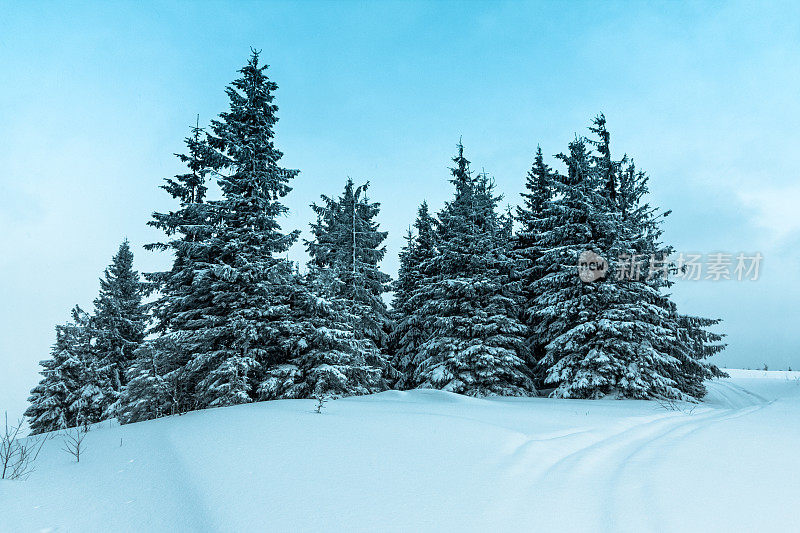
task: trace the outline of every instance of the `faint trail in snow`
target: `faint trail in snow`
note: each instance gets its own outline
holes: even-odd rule
[[[690,435],[718,423],[750,415],[774,402],[730,382],[719,380],[708,384],[720,393],[731,407],[723,410],[717,408],[718,413],[712,413],[700,419],[691,418],[662,435],[635,449],[619,462],[611,484],[615,491],[609,493],[609,508],[614,510],[616,515],[625,518],[625,522],[615,524],[625,530],[659,529],[661,525],[658,519],[670,510],[655,508],[659,503],[654,498],[642,499],[641,494],[653,494],[654,480],[648,477],[643,477],[637,491],[637,480],[631,471],[636,464],[652,465],[663,455],[666,449]],[[636,502],[636,512],[620,512],[624,506],[630,506],[632,502]]]
[[[183,514],[182,518],[187,529],[196,532],[216,532],[212,518],[207,509],[201,493],[197,490],[190,476],[178,447],[182,444],[179,437],[173,434],[173,428],[165,423],[156,434],[161,444],[158,448],[164,451],[164,460],[163,473],[169,476],[170,483],[183,489],[181,496]]]
[[[657,452],[673,446],[689,435],[718,423],[742,417],[762,409],[764,405],[738,409],[725,415],[712,413],[702,417],[687,420],[649,439],[644,439],[637,444],[625,447],[624,456],[618,458],[614,472],[609,478],[609,491],[606,497],[606,506],[615,516],[625,518],[623,523],[616,522],[615,527],[627,530],[658,529],[660,512],[652,507],[658,503],[651,498],[643,498],[642,494],[652,494],[652,490],[644,490],[653,485],[653,480],[647,477],[636,478],[632,471],[635,465],[654,465],[661,455]]]
[[[757,394],[747,390],[726,380],[716,380],[708,383],[709,394],[707,399],[704,403],[712,406],[716,404],[722,406],[732,409],[736,409],[751,406],[769,404],[769,400]]]
[[[587,443],[565,443],[565,452],[555,457],[546,457],[548,450],[537,446],[537,439],[526,440],[511,454],[508,475],[530,481],[527,493],[538,493],[538,497],[547,503],[544,507],[553,511],[553,516],[545,516],[541,525],[566,530],[573,528],[583,530],[589,527],[593,530],[624,531],[658,530],[661,510],[653,508],[653,502],[646,496],[653,481],[646,478],[635,478],[633,468],[637,464],[650,465],[658,460],[658,450],[675,444],[688,435],[717,423],[751,414],[772,403],[764,398],[729,382],[719,380],[709,383],[716,404],[722,407],[701,404],[694,413],[667,412],[642,419],[634,419],[622,429],[601,435]],[[520,501],[505,503],[512,506],[525,505],[526,491],[520,491]],[[582,437],[584,432],[576,432],[565,436]]]

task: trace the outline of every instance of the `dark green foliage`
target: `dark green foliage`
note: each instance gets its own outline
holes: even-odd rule
[[[337,397],[378,392],[388,389],[386,361],[372,341],[359,335],[354,325],[360,318],[352,313],[351,302],[343,298],[332,288],[336,287],[335,274],[332,270],[313,267],[312,274],[305,280],[300,280],[291,302],[294,320],[292,327],[285,335],[289,341],[286,346],[287,354],[284,358],[268,368],[258,391],[259,399]]]
[[[394,365],[400,373],[399,388],[407,388],[407,377],[412,374],[414,360],[427,336],[421,316],[416,311],[422,304],[418,291],[430,273],[424,271],[425,265],[431,266],[431,261],[437,253],[435,230],[435,220],[430,215],[427,203],[423,202],[419,208],[413,231],[409,230],[406,240],[406,244],[401,251],[398,278],[394,285],[393,311],[397,325],[392,335],[392,346]]]
[[[129,386],[122,397],[119,415],[123,423],[153,418],[167,414],[181,413],[196,407],[194,396],[196,381],[190,382],[186,367],[199,347],[188,343],[192,333],[204,326],[207,307],[211,306],[212,296],[205,289],[201,272],[212,260],[212,249],[207,243],[214,233],[215,224],[213,206],[206,201],[208,177],[220,163],[221,159],[207,144],[204,131],[197,125],[185,140],[188,154],[176,154],[179,160],[186,165],[188,172],[166,179],[162,186],[179,204],[178,209],[167,213],[154,213],[149,225],[162,230],[169,239],[165,242],[146,245],[146,249],[172,252],[174,256],[172,268],[164,272],[149,273],[145,276],[161,295],[149,306],[154,320],[152,332],[160,337],[145,342],[136,353],[136,360],[128,371]]]
[[[72,322],[56,326],[56,342],[51,351],[51,358],[41,362],[43,379],[31,392],[29,400],[31,404],[24,414],[28,417],[32,435],[96,422],[101,416],[107,402],[104,397],[104,392],[100,385],[101,376],[96,367],[89,324],[90,317],[77,306],[72,311]]]
[[[298,232],[282,232],[278,219],[288,211],[280,200],[290,191],[289,182],[299,171],[281,168],[278,163],[282,156],[273,143],[277,106],[272,102],[277,85],[265,76],[266,65],[259,65],[258,52],[253,52],[248,64],[240,70],[240,76],[227,89],[230,107],[212,122],[207,142],[214,156],[205,158],[214,169],[223,195],[222,199],[210,203],[208,227],[194,247],[191,289],[195,301],[194,315],[182,324],[173,324],[171,334],[178,351],[187,362],[183,378],[193,389],[193,402],[196,407],[228,405],[255,400],[264,366],[280,355],[282,337],[290,318],[289,305],[293,281],[292,267],[282,256],[297,238]]]
[[[668,259],[673,249],[660,242],[662,219],[670,213],[661,213],[643,201],[647,188],[647,178],[625,158],[616,161],[611,158],[610,137],[602,115],[597,117],[591,130],[599,137],[589,142],[597,149],[591,154],[586,148],[587,141],[579,138],[571,143],[569,153],[558,156],[567,166],[566,174],[553,173],[554,194],[531,225],[521,237],[534,236],[532,248],[543,251],[535,261],[540,275],[531,286],[533,339],[543,348],[537,365],[547,386],[555,387],[554,395],[564,397],[595,398],[607,395],[640,398],[700,398],[704,393],[703,380],[721,374],[716,367],[703,360],[721,349],[720,338],[704,329],[716,321],[681,317],[664,290],[671,284],[667,277]],[[609,273],[605,278],[589,283],[582,282],[577,274],[578,256],[585,251],[595,252],[609,261]]]
[[[537,294],[534,290],[535,283],[544,275],[539,260],[547,249],[541,233],[545,228],[541,221],[549,215],[544,211],[553,197],[553,171],[544,161],[541,148],[537,147],[534,162],[526,177],[525,192],[521,193],[524,203],[516,208],[516,219],[519,225],[517,232],[511,237],[516,277],[520,281],[523,300],[521,307],[521,316],[532,333],[534,325],[534,301]],[[543,346],[531,334],[527,340],[533,361],[537,361],[543,357]]]
[[[379,264],[387,251],[383,244],[388,234],[379,230],[376,220],[381,204],[368,201],[367,192],[369,183],[356,187],[352,180],[348,179],[342,195],[335,199],[322,195],[322,205],[312,204],[312,208],[317,216],[317,221],[311,225],[313,240],[305,242],[311,259],[312,274],[323,270],[331,274],[329,292],[348,305],[355,320],[353,326],[357,336],[372,340],[377,347],[385,347],[387,343],[387,332],[391,330],[387,307],[381,296],[389,289],[390,277],[379,270]]]
[[[127,383],[127,372],[134,359],[134,353],[144,338],[146,326],[146,318],[142,300],[146,291],[138,273],[133,268],[133,255],[126,239],[120,246],[118,251],[100,281],[100,293],[94,302],[94,313],[89,324],[94,338],[94,359],[103,381],[105,403],[102,418],[113,418],[116,414],[117,402],[122,391]]]
[[[231,107],[211,123],[210,134],[196,128],[187,140],[188,154],[180,157],[190,171],[167,181],[163,188],[181,203],[178,211],[155,215],[151,223],[173,238],[150,248],[173,250],[175,258],[172,270],[148,276],[162,294],[153,307],[157,337],[144,343],[129,374],[130,384],[126,395],[123,420],[127,422],[208,407],[244,403],[257,400],[326,394],[337,396],[385,390],[382,359],[373,343],[357,334],[364,325],[362,305],[383,293],[384,275],[360,278],[366,264],[377,264],[384,252],[361,235],[373,229],[381,242],[385,237],[372,222],[378,207],[360,196],[363,191],[351,191],[359,233],[355,276],[326,277],[331,287],[322,287],[317,280],[304,281],[284,255],[300,233],[282,231],[278,219],[288,211],[281,201],[290,191],[289,182],[299,172],[278,166],[282,155],[273,143],[277,107],[273,102],[276,84],[268,79],[255,51],[237,79],[226,89]],[[222,193],[221,200],[205,200],[206,176],[215,175]],[[318,269],[327,275],[346,264],[346,258],[329,256],[327,265]]]
[[[420,268],[425,277],[408,302],[426,337],[414,356],[409,358],[410,375],[406,377],[407,386],[436,388],[475,396],[492,395],[533,395],[535,390],[525,363],[528,355],[524,340],[527,328],[518,320],[519,286],[512,278],[513,262],[510,257],[508,238],[495,208],[499,199],[494,195],[492,184],[485,175],[472,176],[460,143],[452,171],[455,196],[439,214],[436,226],[436,254],[422,263]]]

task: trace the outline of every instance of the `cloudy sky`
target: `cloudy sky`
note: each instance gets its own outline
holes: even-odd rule
[[[764,257],[759,281],[683,282],[674,289],[683,312],[722,317],[730,345],[718,363],[743,367],[800,368],[797,266],[800,255],[800,154],[797,129],[800,124],[800,8],[790,3],[712,2],[527,3],[523,2],[338,3],[152,2],[73,3],[0,1],[0,315],[0,409],[18,416],[37,377],[37,362],[48,355],[56,323],[63,322],[74,303],[90,308],[101,273],[123,238],[130,238],[141,272],[165,267],[169,258],[141,250],[160,235],[145,226],[151,212],[172,206],[159,186],[161,179],[181,171],[172,154],[182,150],[182,140],[198,114],[203,124],[226,107],[224,88],[246,60],[251,46],[260,49],[279,88],[277,142],[285,154],[284,164],[302,171],[287,202],[292,211],[283,227],[306,229],[312,215],[308,205],[322,193],[336,194],[347,177],[371,182],[372,198],[383,203],[380,225],[390,232],[385,270],[395,274],[402,236],[422,199],[438,208],[450,193],[447,166],[460,136],[474,167],[491,173],[509,203],[515,204],[537,143],[548,155],[557,153],[601,111],[607,116],[617,154],[628,153],[651,175],[652,201],[673,211],[666,226],[668,240],[685,252],[761,252]],[[291,257],[304,260],[300,246]]]

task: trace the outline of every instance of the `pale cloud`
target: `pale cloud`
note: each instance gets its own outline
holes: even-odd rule
[[[800,231],[800,184],[780,187],[764,187],[739,192],[738,196],[743,205],[752,212],[752,223],[768,231],[768,240],[765,244],[771,247],[778,247],[795,238]]]

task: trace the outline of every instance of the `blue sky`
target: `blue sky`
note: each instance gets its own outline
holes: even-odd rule
[[[181,169],[173,156],[198,114],[203,124],[226,107],[224,88],[255,46],[270,65],[269,76],[279,84],[277,144],[285,152],[284,165],[302,170],[286,203],[292,210],[283,227],[307,229],[312,216],[308,205],[322,193],[337,194],[347,177],[370,182],[372,199],[382,202],[381,226],[390,232],[385,270],[395,274],[402,237],[422,199],[438,208],[450,193],[447,166],[460,136],[474,167],[491,173],[509,203],[515,203],[538,142],[546,154],[556,154],[601,111],[607,116],[617,154],[628,153],[650,174],[654,202],[673,210],[666,227],[668,240],[683,251],[762,252],[762,278],[755,282],[684,282],[674,290],[683,311],[723,318],[730,346],[718,362],[732,366],[800,367],[796,267],[800,242],[800,152],[797,148],[800,74],[800,6],[789,3],[686,2],[529,3],[523,2],[336,2],[269,3],[153,2],[69,3],[0,1],[0,288],[0,408],[18,415],[36,378],[37,362],[48,355],[54,324],[64,321],[75,302],[90,308],[101,273],[124,236],[131,240],[140,271],[164,268],[169,258],[142,251],[141,245],[160,236],[145,225],[151,212],[172,206],[158,184]],[[301,246],[290,257],[304,260]]]

